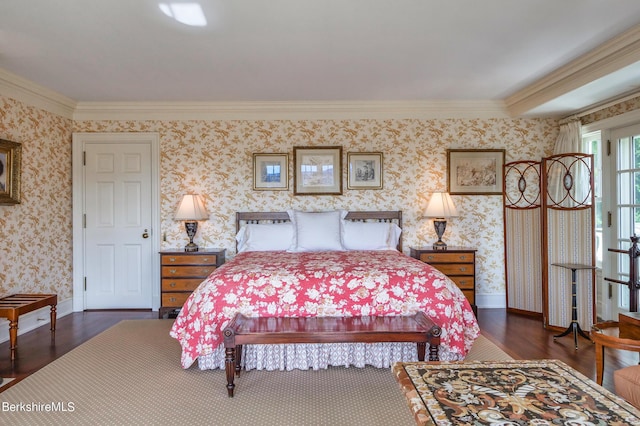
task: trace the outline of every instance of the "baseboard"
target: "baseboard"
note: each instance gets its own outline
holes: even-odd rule
[[[482,294],[476,293],[476,304],[478,308],[506,308],[506,293],[500,293]]]
[[[46,306],[38,310],[21,315],[18,320],[18,335],[31,331],[39,327],[50,324],[50,306]],[[73,307],[72,298],[59,302],[58,303],[56,309],[58,319],[73,312]],[[9,321],[3,318],[0,321],[0,343],[5,342],[9,340]]]

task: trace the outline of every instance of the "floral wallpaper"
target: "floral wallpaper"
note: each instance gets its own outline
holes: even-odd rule
[[[173,221],[173,213],[182,194],[193,191],[204,195],[211,218],[201,224],[196,239],[199,245],[227,248],[228,256],[234,255],[235,211],[283,210],[290,208],[314,210],[343,208],[357,210],[401,209],[404,217],[403,247],[430,245],[436,238],[432,223],[421,217],[431,193],[447,189],[447,149],[506,149],[506,161],[538,159],[551,153],[559,129],[554,119],[466,119],[274,120],[74,121],[0,94],[0,138],[22,143],[22,203],[14,206],[0,206],[0,296],[21,292],[57,292],[61,301],[72,297],[72,217],[71,146],[72,132],[159,132],[161,145],[161,231],[164,237],[162,248],[181,247],[188,241],[181,223]],[[383,151],[384,187],[380,190],[346,190],[347,164],[343,163],[343,196],[294,196],[292,191],[252,191],[252,153],[290,153],[290,176],[293,172],[293,146],[342,145],[344,163],[348,152]],[[477,294],[505,294],[502,196],[453,196],[460,216],[449,221],[444,238],[448,244],[478,248]],[[583,125],[640,108],[640,96],[582,117]]]
[[[21,204],[7,206],[0,205],[0,297],[14,293],[58,293],[60,301],[72,297],[72,244],[71,155],[72,121],[0,95],[0,139],[22,143]]]
[[[188,241],[182,224],[173,220],[175,208],[184,192],[202,193],[211,216],[209,221],[201,223],[195,241],[202,246],[226,248],[229,257],[235,253],[235,211],[279,211],[291,208],[305,210],[349,209],[356,210],[403,210],[403,248],[408,253],[410,246],[430,245],[437,239],[431,222],[421,217],[432,192],[446,190],[447,148],[489,149],[505,148],[507,161],[522,159],[538,159],[551,153],[558,129],[556,120],[516,119],[491,119],[395,120],[361,120],[177,121],[74,121],[74,131],[93,132],[159,132],[161,144],[161,231],[165,237],[162,248],[181,247]],[[292,191],[253,191],[252,153],[290,153],[290,176],[293,176],[293,146],[329,146],[340,145],[343,149],[343,196],[294,196]],[[477,247],[477,292],[505,294],[502,196],[453,196],[460,216],[449,221],[444,239],[450,245]],[[346,152],[383,152],[383,190],[346,190],[347,171]]]
[[[628,100],[589,114],[581,118],[582,125],[585,125],[609,118],[628,112],[635,110],[640,109],[640,96]]]
[[[436,239],[432,222],[421,217],[432,192],[446,190],[447,148],[478,149],[505,148],[507,161],[537,159],[550,154],[558,132],[557,121],[550,119],[463,119],[263,120],[73,121],[0,95],[0,138],[22,143],[22,203],[14,206],[0,206],[0,296],[20,292],[57,292],[61,301],[72,297],[72,221],[71,144],[72,132],[159,132],[161,147],[161,216],[162,248],[181,247],[188,241],[182,224],[173,220],[173,213],[182,194],[193,191],[204,195],[211,217],[199,227],[196,241],[199,245],[226,248],[229,257],[235,253],[235,211],[273,211],[291,208],[306,210],[338,209],[371,210],[399,209],[403,211],[404,230],[403,246],[406,253],[411,246],[431,245]],[[253,191],[252,186],[252,154],[259,152],[290,153],[290,176],[293,172],[293,146],[341,145],[343,149],[343,196],[294,196],[292,191]],[[448,244],[477,247],[477,294],[501,294],[505,293],[502,196],[453,196],[460,216],[450,220],[444,238]],[[384,182],[382,190],[346,190],[347,152],[364,152],[378,151],[383,153]]]

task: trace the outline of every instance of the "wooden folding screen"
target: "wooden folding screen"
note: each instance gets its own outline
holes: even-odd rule
[[[594,233],[595,207],[593,189],[592,156],[587,154],[558,154],[538,161],[520,161],[504,164],[504,192],[505,270],[508,311],[542,316],[543,324],[562,329],[571,324],[571,271],[551,265],[555,263],[572,263],[595,265],[595,237]],[[595,271],[587,270],[578,272],[577,304],[578,320],[583,329],[588,331],[595,320]]]
[[[504,164],[504,224],[505,246],[505,272],[507,291],[507,310],[521,313],[541,315],[543,310],[542,285],[542,248],[540,180],[540,171],[541,163],[536,161],[519,161]]]
[[[572,314],[571,271],[552,265],[556,263],[568,263],[595,266],[595,209],[593,165],[593,158],[592,154],[571,153],[551,156],[543,159],[541,180],[543,196],[542,200],[543,274],[543,320],[545,326],[564,328],[571,324]],[[583,330],[589,331],[596,320],[595,301],[595,269],[577,271],[577,320]]]

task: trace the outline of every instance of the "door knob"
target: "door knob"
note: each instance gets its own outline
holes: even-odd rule
[[[149,237],[148,231],[149,230],[145,229],[143,235],[142,233],[142,238],[144,238],[145,239]]]

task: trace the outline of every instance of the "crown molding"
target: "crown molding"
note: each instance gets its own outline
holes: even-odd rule
[[[534,108],[631,64],[640,61],[640,24],[616,37],[604,43],[592,51],[580,57],[512,95],[506,98],[505,102],[508,113],[512,116],[520,116]]]
[[[510,118],[503,101],[479,100],[455,101],[314,101],[300,102],[92,102],[77,102],[0,68],[0,95],[9,97],[21,102],[73,120],[271,120],[295,120],[306,119],[310,120],[333,119],[453,119],[458,118],[471,119]]]
[[[188,103],[182,102],[154,103],[106,103],[78,102],[73,117],[76,121],[89,120],[292,120],[309,119],[313,120],[324,119],[404,119],[409,118],[422,119],[465,118],[502,118],[509,117],[502,101],[466,101],[462,102],[436,101],[406,101],[344,102],[225,102],[221,103],[207,102]]]
[[[28,105],[42,109],[65,118],[72,119],[74,110],[76,106],[76,102],[55,92],[2,69],[0,69],[0,95],[14,99]]]

